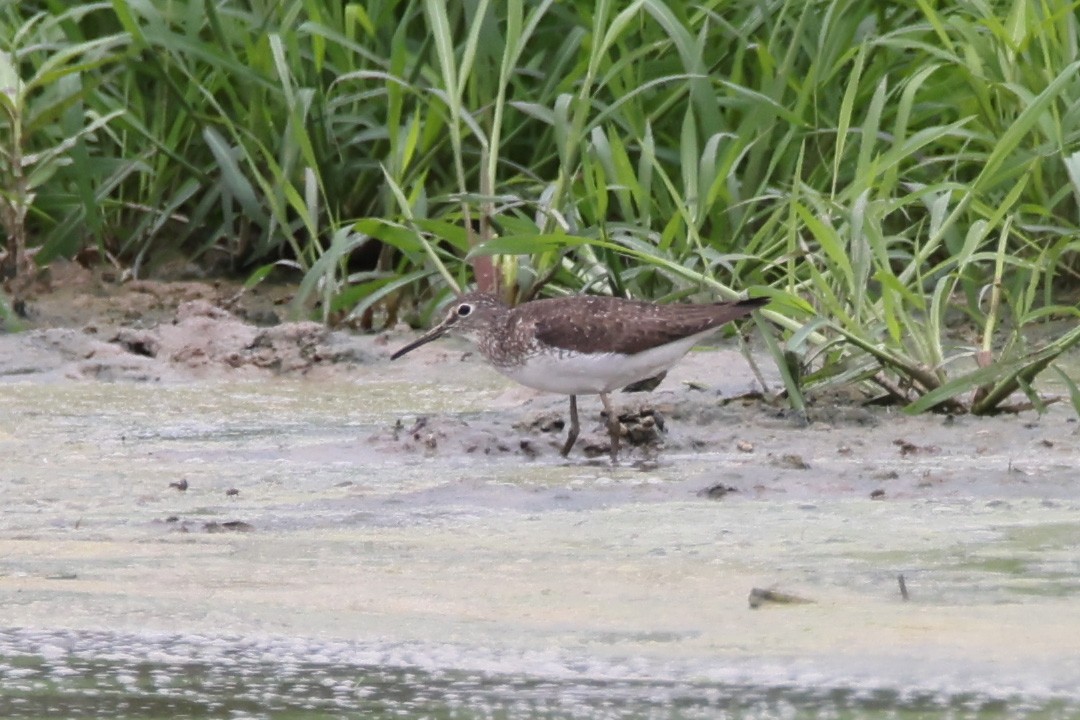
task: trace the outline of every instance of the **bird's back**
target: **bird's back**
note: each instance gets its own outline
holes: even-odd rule
[[[531,331],[539,342],[552,347],[579,353],[614,353],[628,355],[697,335],[744,316],[768,301],[763,298],[708,304],[660,304],[598,296],[575,296],[535,301],[515,308],[510,317],[511,325],[521,325],[520,331]]]

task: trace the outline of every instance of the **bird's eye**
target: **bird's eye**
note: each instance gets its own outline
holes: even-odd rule
[[[457,307],[456,311],[457,317],[466,317],[471,314],[473,310],[473,306],[467,303],[462,303]]]

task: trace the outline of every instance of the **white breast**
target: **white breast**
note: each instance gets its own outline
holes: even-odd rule
[[[547,353],[531,356],[524,365],[497,368],[501,373],[525,386],[548,392],[571,395],[608,393],[631,383],[651,377],[670,368],[688,352],[699,339],[715,331],[710,330],[677,341],[632,355],[616,353],[583,354],[564,351],[559,354]]]

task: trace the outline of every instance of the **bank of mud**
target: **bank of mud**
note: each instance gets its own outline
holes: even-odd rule
[[[451,339],[425,347],[392,364],[388,355],[415,336],[404,325],[372,335],[329,329],[318,323],[288,321],[292,288],[268,284],[248,290],[227,281],[118,281],[111,273],[58,262],[27,305],[29,318],[22,332],[0,334],[0,382],[129,382],[144,383],[253,382],[301,378],[319,383],[345,383],[372,378],[430,388],[468,378],[479,386],[499,390],[469,412],[431,413],[419,406],[373,432],[365,442],[377,451],[423,456],[507,457],[555,462],[567,420],[567,399],[519,388],[490,370],[464,345]],[[736,468],[756,467],[749,486],[802,484],[799,478],[826,475],[809,469],[837,466],[857,467],[859,475],[841,469],[819,482],[822,491],[848,486],[869,491],[949,486],[952,461],[982,469],[978,484],[1004,488],[1034,484],[1060,487],[1075,445],[1076,423],[1063,404],[1043,418],[1033,412],[989,418],[926,415],[910,419],[893,409],[862,407],[850,397],[834,393],[811,404],[807,418],[790,412],[781,401],[768,401],[743,356],[730,349],[691,353],[654,392],[615,395],[625,434],[624,462],[647,468],[681,453],[732,452]],[[605,462],[608,440],[596,398],[582,398],[583,437],[571,457],[574,462]],[[768,383],[779,386],[766,358],[759,358]],[[351,400],[361,409],[367,400],[360,389]]]
[[[285,321],[289,288],[260,287],[246,294],[225,283],[109,283],[79,270],[30,302],[30,328],[0,335],[0,451],[5,513],[0,514],[0,654],[0,716],[36,718],[34,707],[113,717],[210,715],[224,707],[266,718],[298,697],[359,717],[375,703],[400,717],[428,717],[444,703],[464,702],[461,716],[625,718],[711,716],[747,704],[745,715],[808,717],[859,709],[871,717],[946,707],[953,717],[978,718],[1080,708],[1080,614],[1071,598],[1080,588],[1077,422],[1069,406],[992,418],[905,415],[835,397],[812,404],[808,421],[765,399],[744,358],[729,345],[691,353],[654,392],[614,395],[634,445],[615,468],[608,461],[598,398],[581,398],[582,437],[568,459],[560,458],[568,401],[515,386],[450,338],[390,363],[390,353],[417,336],[405,327],[368,335]],[[324,698],[290,684],[298,669],[334,687]],[[756,589],[813,601],[749,608]],[[537,688],[536,706],[522,706],[522,687]],[[569,702],[545,714],[552,692]],[[256,697],[234,686],[237,671]]]

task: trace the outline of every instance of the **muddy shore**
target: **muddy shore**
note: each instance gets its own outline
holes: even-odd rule
[[[689,701],[707,716],[715,702],[746,692],[784,707],[819,697],[889,697],[889,707],[918,707],[991,708],[1080,707],[1080,616],[1071,597],[1080,590],[1077,421],[1065,402],[1046,412],[986,418],[907,415],[834,396],[815,401],[808,421],[765,399],[745,359],[730,343],[692,353],[653,392],[614,396],[634,444],[619,467],[609,465],[598,398],[581,399],[582,437],[569,459],[559,457],[568,402],[519,387],[492,371],[464,346],[448,338],[391,363],[390,353],[417,336],[405,326],[368,335],[286,320],[290,288],[260,287],[246,294],[227,282],[115,282],[73,266],[53,269],[52,289],[31,299],[27,329],[0,335],[0,435],[5,511],[0,518],[0,671],[19,665],[22,680],[0,693],[0,716],[25,717],[20,707],[72,707],[101,717],[127,717],[127,694],[110,706],[113,687],[128,688],[147,657],[163,659],[142,697],[172,714],[170,688],[187,681],[199,712],[233,702],[233,687],[184,678],[191,661],[209,662],[208,675],[232,677],[232,660],[205,660],[229,647],[273,690],[295,663],[326,657],[339,688],[328,703],[360,712],[374,691],[409,718],[428,716],[434,698],[471,698],[475,684],[444,692],[443,672],[508,676],[513,687],[537,681],[589,685],[574,717],[600,718],[612,697],[624,697],[629,717],[678,717],[673,707]],[[779,590],[815,601],[757,610],[747,606],[751,589]],[[371,662],[392,680],[380,691],[355,678]],[[655,706],[644,698],[686,680],[684,693]],[[495,710],[517,702],[514,695],[484,700]],[[278,666],[264,648],[292,648]],[[906,575],[910,600],[898,593],[897,574]],[[626,681],[645,683],[625,698]]]
[[[381,449],[408,453],[512,456],[524,458],[554,457],[568,415],[565,398],[533,392],[501,378],[460,342],[449,340],[427,346],[392,364],[389,355],[416,335],[404,325],[374,335],[330,330],[316,322],[287,322],[293,287],[265,285],[246,291],[228,281],[119,281],[110,271],[90,271],[74,263],[56,263],[28,305],[28,318],[21,333],[0,333],[0,382],[104,381],[109,382],[170,383],[307,379],[313,382],[345,382],[374,373],[389,381],[434,383],[467,375],[483,386],[501,389],[484,407],[471,414],[408,413],[369,439]],[[767,402],[746,360],[729,344],[719,349],[691,353],[654,392],[616,395],[632,463],[660,462],[664,452],[735,451],[759,463],[762,476],[749,478],[753,486],[768,485],[768,476],[800,475],[812,465],[861,461],[859,482],[839,476],[831,482],[812,472],[824,493],[848,486],[864,491],[907,492],[912,488],[948,487],[950,478],[942,458],[966,458],[974,467],[987,458],[980,480],[991,491],[1039,484],[1051,492],[1069,485],[1078,425],[1063,403],[1042,418],[1033,412],[989,418],[930,415],[912,419],[893,409],[863,407],[842,394],[819,398],[810,409],[808,421],[788,411],[782,402]],[[583,436],[575,451],[579,461],[602,460],[608,448],[598,402],[582,399]],[[1037,458],[1050,472],[1027,473],[1024,457]],[[767,357],[759,363],[773,389],[779,385]],[[990,458],[1016,457],[1002,467]]]

